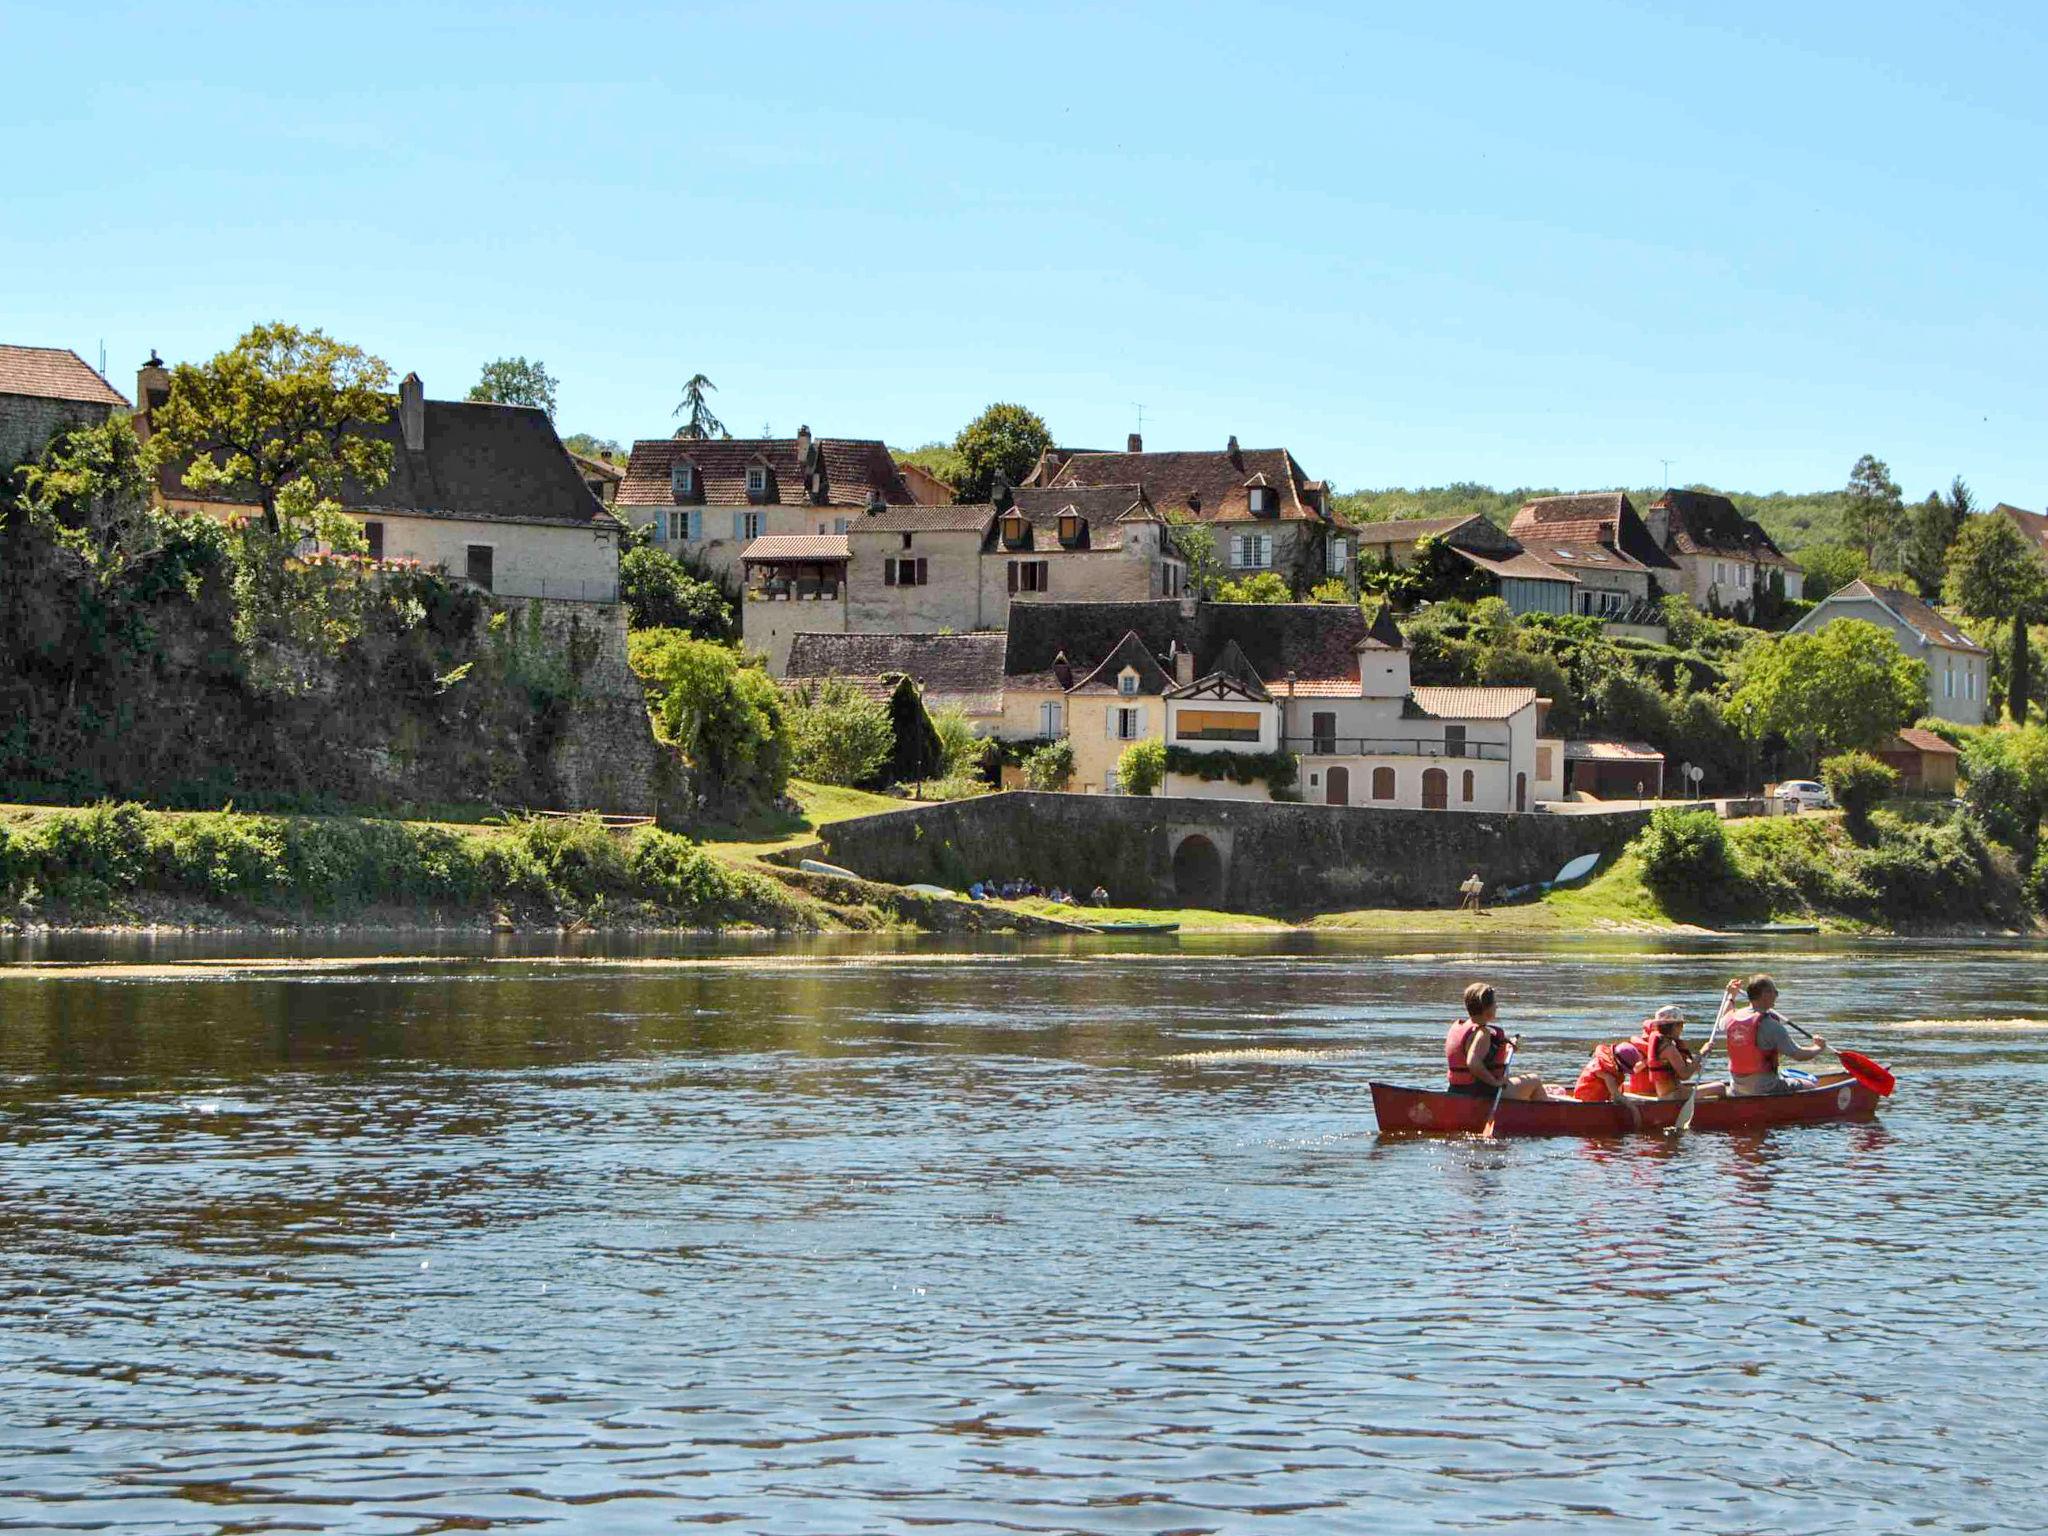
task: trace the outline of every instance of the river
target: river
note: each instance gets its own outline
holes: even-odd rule
[[[0,1529],[178,1532],[665,1531],[702,1522],[750,1532],[2040,1531],[2048,1528],[2044,1060],[2048,996],[2038,947],[1817,941],[1502,943],[1490,949],[1287,937],[946,946],[930,940],[588,945],[558,954],[427,940],[252,950],[248,940],[0,948]],[[1705,1009],[1723,977],[1765,963],[1781,977],[1786,1012],[1892,1063],[1902,1084],[1876,1124],[1606,1143],[1379,1140],[1367,1080],[1430,1080],[1463,982],[1494,979],[1532,1065],[1568,1077],[1591,1040],[1671,998]]]

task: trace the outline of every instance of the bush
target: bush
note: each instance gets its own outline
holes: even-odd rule
[[[719,584],[702,576],[669,552],[643,544],[625,552],[619,563],[619,591],[632,629],[674,629],[701,639],[725,641],[736,637],[732,606]]]
[[[1657,809],[1635,846],[1642,860],[1645,882],[1659,895],[1675,905],[1696,909],[1727,904],[1736,893],[1738,874],[1724,825],[1712,810],[1671,808]]]
[[[1074,766],[1074,753],[1070,740],[1060,739],[1046,743],[1025,757],[1021,766],[1026,785],[1033,790],[1054,791],[1063,789],[1071,779]]]
[[[1155,739],[1135,742],[1122,753],[1118,766],[1118,784],[1123,793],[1139,796],[1149,796],[1155,793],[1162,783],[1166,772],[1166,744]]]
[[[975,736],[971,722],[963,709],[956,706],[943,709],[929,717],[939,740],[941,753],[941,779],[951,780],[984,774],[988,763],[990,739]]]
[[[710,914],[726,912],[738,902],[740,891],[727,866],[706,854],[690,839],[653,828],[641,833],[634,842],[629,861],[633,882],[641,895],[677,911]]]
[[[787,713],[792,769],[796,776],[827,785],[855,785],[873,783],[887,766],[895,743],[888,706],[867,696],[844,678],[809,683],[790,697]]]
[[[1247,604],[1272,604],[1287,603],[1293,601],[1293,593],[1286,580],[1275,572],[1263,571],[1234,581],[1225,581],[1217,586],[1213,600],[1220,603]]]
[[[742,810],[781,798],[789,773],[789,735],[781,691],[752,658],[744,660],[729,648],[691,638],[676,630],[648,630],[630,636],[628,658],[645,685],[664,734],[683,750],[700,772],[700,791],[711,799]]]
[[[41,822],[23,839],[26,871],[46,890],[75,899],[104,899],[111,894],[132,891],[142,880],[149,865],[148,818],[140,806],[102,804],[83,811],[63,813]]]
[[[533,862],[548,894],[586,901],[601,894],[624,892],[630,885],[630,867],[619,842],[596,817],[534,817],[515,823],[515,838]]]
[[[1845,820],[1853,835],[1863,839],[1871,833],[1871,811],[1898,790],[1899,774],[1867,752],[1851,751],[1829,757],[1821,763],[1821,778],[1828,791],[1845,813]]]
[[[1329,577],[1310,588],[1309,600],[1313,602],[1342,605],[1354,602],[1354,596],[1347,582],[1342,577]]]

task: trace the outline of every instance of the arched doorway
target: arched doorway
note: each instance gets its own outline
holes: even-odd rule
[[[1326,772],[1326,803],[1330,805],[1348,805],[1349,783],[1348,768],[1341,766],[1333,766]]]
[[[1422,779],[1422,809],[1446,809],[1448,804],[1448,776],[1444,769],[1432,767],[1424,772]]]
[[[1181,904],[1189,906],[1214,906],[1220,903],[1223,893],[1223,859],[1215,844],[1206,835],[1194,834],[1184,839],[1174,851],[1172,869],[1176,898]]]

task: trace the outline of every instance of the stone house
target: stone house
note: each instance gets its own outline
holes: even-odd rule
[[[849,536],[841,534],[767,535],[750,543],[742,553],[741,634],[745,647],[764,654],[770,677],[783,677],[793,639],[800,634],[841,634],[847,625],[846,581],[849,563]]]
[[[1857,619],[1875,624],[1892,634],[1906,654],[1927,663],[1928,715],[1966,725],[1980,725],[1986,720],[1990,654],[1923,599],[1903,591],[1859,579],[1821,600],[1792,627],[1792,633],[1814,633],[1838,619]]]
[[[850,633],[907,633],[993,629],[1003,625],[1008,600],[983,581],[983,553],[997,511],[991,504],[933,506],[909,505],[884,508],[851,520],[846,531],[849,550],[845,630]]]
[[[1511,520],[1508,531],[1525,553],[1543,565],[1574,579],[1570,612],[1619,622],[1654,623],[1656,618],[1655,601],[1667,580],[1675,583],[1678,568],[1666,555],[1624,492],[1546,496],[1526,502]]]
[[[1169,526],[1139,485],[997,489],[996,516],[985,538],[981,574],[984,592],[983,609],[1002,625],[1010,602],[1042,600],[1115,602],[1178,598],[1186,589],[1186,563],[1171,540]]]
[[[1115,793],[1117,762],[1132,742],[1154,738],[1195,752],[1296,753],[1301,798],[1323,804],[1500,811],[1533,809],[1539,790],[1537,752],[1541,702],[1530,688],[1417,688],[1411,685],[1408,647],[1385,609],[1370,623],[1351,605],[1244,605],[1162,601],[1102,604],[1033,603],[1014,608],[1006,645],[1002,735],[1018,742],[1064,736],[1073,745],[1075,790]],[[1270,798],[1262,779],[1245,785],[1173,771],[1161,792],[1200,798]]]
[[[74,428],[104,424],[115,410],[127,410],[130,403],[95,370],[69,349],[0,344],[0,472],[37,458],[51,438]]]
[[[633,524],[652,527],[655,546],[692,560],[730,583],[738,579],[742,552],[758,537],[845,534],[860,515],[879,507],[913,507],[917,502],[884,444],[877,440],[813,438],[807,425],[792,439],[642,440],[634,443],[616,504],[620,515]]]
[[[391,444],[389,478],[375,490],[344,484],[337,500],[361,525],[371,560],[412,562],[462,578],[496,596],[610,604],[618,601],[618,567],[626,528],[592,493],[545,412],[529,406],[427,399],[417,373],[402,380],[393,415],[367,432]],[[159,470],[158,495],[165,508],[228,519],[252,516],[256,502],[186,485],[177,464]],[[138,372],[137,435],[148,441],[152,412],[169,397],[170,375],[154,356]]]
[[[928,711],[960,709],[979,736],[994,733],[1002,718],[1004,636],[997,633],[959,634],[804,634],[795,637],[782,678],[787,686],[835,678],[848,682],[870,697],[884,700],[893,693],[898,679],[907,676],[920,687]]]
[[[1695,607],[1748,617],[1754,613],[1757,595],[1775,581],[1785,598],[1801,597],[1803,570],[1780,550],[1762,526],[1740,512],[1729,498],[1718,494],[1688,490],[1667,490],[1646,512],[1643,519],[1650,535],[1675,567],[1676,577],[1665,580],[1666,589],[1680,592]]]
[[[1183,519],[1211,527],[1225,578],[1234,580],[1270,570],[1282,576],[1298,594],[1332,576],[1353,580],[1357,531],[1333,516],[1327,483],[1309,478],[1286,448],[1242,450],[1234,436],[1222,451],[1145,452],[1140,435],[1132,434],[1123,453],[1056,448],[1046,450],[1021,488],[1075,489],[1136,486],[1168,522]]]

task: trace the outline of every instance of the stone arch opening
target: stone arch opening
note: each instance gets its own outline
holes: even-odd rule
[[[1173,852],[1172,871],[1176,898],[1183,906],[1220,906],[1224,888],[1224,870],[1222,854],[1208,836],[1197,833],[1185,837]]]

